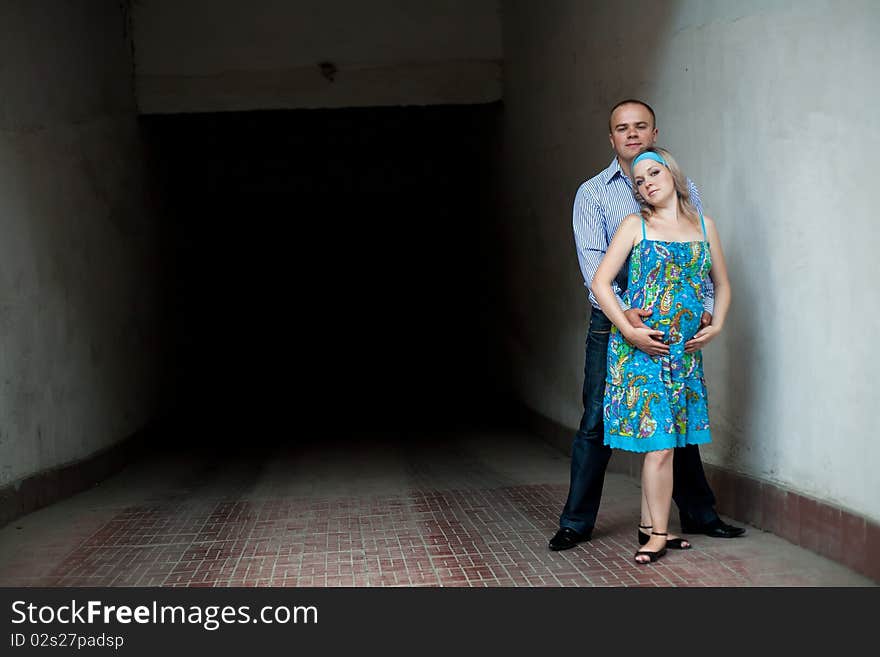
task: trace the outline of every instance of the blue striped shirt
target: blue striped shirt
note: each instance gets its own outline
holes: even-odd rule
[[[605,254],[613,236],[620,226],[624,217],[640,213],[640,206],[634,196],[631,181],[623,174],[616,156],[610,166],[581,185],[576,193],[573,210],[573,225],[575,242],[579,263],[585,284],[589,290],[600,262]],[[626,310],[630,307],[621,299],[627,284],[629,260],[627,260],[612,285],[621,307]],[[712,314],[714,307],[714,287],[708,277],[704,284],[704,309]],[[702,205],[698,190],[692,181],[687,179],[692,201],[698,210],[702,213]],[[588,298],[593,307],[601,309],[591,290]]]

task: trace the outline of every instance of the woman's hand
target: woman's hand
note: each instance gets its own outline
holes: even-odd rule
[[[700,329],[690,340],[685,343],[685,353],[691,353],[703,349],[712,340],[720,334],[721,330],[720,326],[710,324]]]
[[[663,355],[669,353],[669,346],[662,342],[663,332],[658,330],[652,330],[643,322],[642,318],[652,315],[653,309],[632,308],[624,312],[633,332],[628,331],[624,336],[631,345],[650,355]]]
[[[669,354],[670,350],[668,345],[661,341],[664,335],[662,331],[650,329],[649,327],[640,328],[629,327],[624,336],[629,343],[640,350],[653,356]]]

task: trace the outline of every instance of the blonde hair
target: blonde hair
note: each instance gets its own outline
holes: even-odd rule
[[[643,149],[639,154],[650,152],[656,153],[665,161],[672,177],[678,201],[679,209],[686,218],[696,223],[699,217],[699,212],[691,199],[690,191],[687,179],[678,164],[669,151],[663,148],[654,146]],[[654,215],[654,207],[636,191],[634,172],[631,171],[635,198],[641,205],[641,215],[647,222]]]

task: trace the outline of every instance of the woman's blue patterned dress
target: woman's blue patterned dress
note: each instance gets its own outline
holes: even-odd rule
[[[685,342],[697,332],[703,310],[703,284],[711,267],[711,256],[708,241],[674,242],[645,239],[645,225],[642,219],[643,239],[634,246],[630,259],[628,289],[625,296],[630,306],[653,310],[652,314],[644,319],[646,326],[664,332],[663,341],[670,345],[670,354],[663,356],[652,356],[628,344],[616,327],[612,327],[608,349],[606,388],[604,399],[604,443],[614,448],[637,452],[652,451],[710,442],[707,395],[703,372],[701,352],[684,353]]]

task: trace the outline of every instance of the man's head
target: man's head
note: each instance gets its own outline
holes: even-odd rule
[[[642,150],[654,145],[658,133],[654,111],[651,107],[642,101],[633,99],[628,99],[620,102],[612,108],[609,119],[610,132],[609,136],[610,142],[621,164],[627,167],[630,161]]]

